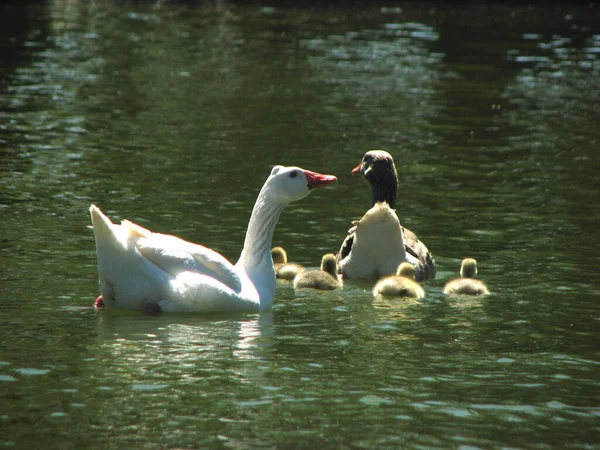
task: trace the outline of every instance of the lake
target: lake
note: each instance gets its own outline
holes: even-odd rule
[[[594,449],[600,441],[600,173],[598,169],[600,108],[600,8],[591,4],[413,3],[293,3],[60,1],[0,3],[0,331],[0,446],[18,448],[72,449],[261,448],[449,448]],[[273,309],[261,314],[158,314],[92,309],[98,290],[95,249],[87,208],[95,202],[115,221],[127,218],[147,228],[209,246],[236,262],[253,204],[273,165],[284,164],[338,176],[338,181],[289,206],[281,216],[272,243],[286,247],[293,261],[316,268],[323,254],[338,251],[349,227],[371,206],[368,182],[350,174],[368,149],[384,149],[393,154],[400,178],[397,212],[403,224],[418,234],[437,259],[437,278],[423,283],[424,300],[373,299],[371,282],[347,282],[341,291],[295,290],[289,282],[279,281]],[[442,292],[445,281],[456,277],[463,257],[474,257],[491,296],[447,298]]]

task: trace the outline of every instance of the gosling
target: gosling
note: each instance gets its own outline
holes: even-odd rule
[[[373,291],[373,296],[400,297],[420,299],[424,297],[425,293],[423,289],[415,279],[415,267],[412,263],[404,262],[399,265],[396,275],[387,276],[379,280],[375,285]]]
[[[292,281],[300,272],[304,270],[304,267],[298,264],[292,263],[288,263],[288,259],[287,254],[283,247],[274,247],[271,251],[272,258],[273,260],[276,278]]]
[[[298,289],[305,288],[311,288],[321,290],[333,290],[342,287],[342,282],[341,278],[338,274],[338,268],[335,255],[331,254],[327,254],[323,256],[321,264],[321,270],[315,270],[303,271],[296,276],[294,280],[294,288]]]
[[[489,294],[488,288],[486,286],[482,281],[474,278],[477,273],[477,261],[472,258],[464,258],[461,264],[460,273],[461,277],[447,282],[444,288],[443,293],[451,295],[485,295]]]

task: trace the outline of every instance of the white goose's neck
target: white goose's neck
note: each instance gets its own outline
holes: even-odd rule
[[[272,302],[276,285],[271,252],[273,233],[279,217],[285,206],[268,195],[268,190],[263,187],[254,206],[247,228],[243,250],[236,265],[243,268],[256,288],[260,298],[261,307],[269,307]]]

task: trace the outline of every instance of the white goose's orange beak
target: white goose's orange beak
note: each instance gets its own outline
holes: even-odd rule
[[[326,175],[306,170],[303,170],[307,180],[309,191],[317,187],[322,186],[333,183],[333,182],[337,181],[337,177],[333,175]]]

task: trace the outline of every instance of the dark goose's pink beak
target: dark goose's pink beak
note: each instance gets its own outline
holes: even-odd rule
[[[309,191],[317,187],[332,183],[338,180],[334,175],[326,175],[306,170],[304,171],[308,184]]]

